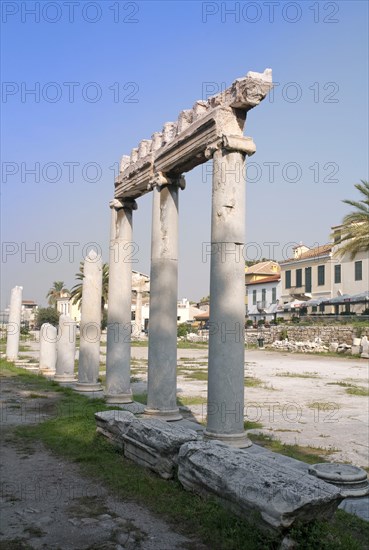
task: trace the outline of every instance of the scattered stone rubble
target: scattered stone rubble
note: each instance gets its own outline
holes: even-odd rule
[[[363,358],[369,358],[369,343],[366,335],[362,339],[358,338],[354,338],[351,345],[344,342],[341,343],[337,342],[331,342],[328,346],[323,343],[321,338],[317,337],[312,341],[294,341],[287,338],[283,340],[277,340],[272,343],[270,347],[279,350],[295,352],[306,352],[304,353],[313,352],[322,353],[329,352],[350,355],[359,355]]]

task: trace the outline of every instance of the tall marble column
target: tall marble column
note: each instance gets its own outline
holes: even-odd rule
[[[80,331],[80,343],[78,369],[78,382],[75,388],[79,391],[91,392],[102,390],[102,385],[98,382],[100,358],[101,318],[102,278],[102,261],[95,251],[91,250],[88,254],[84,262],[82,294],[81,316]]]
[[[6,357],[9,362],[18,359],[21,322],[22,296],[23,287],[19,286],[15,286],[11,291],[10,302],[9,316],[7,328],[7,334]]]
[[[141,289],[137,289],[136,294],[136,299],[135,320],[135,333],[138,338],[141,335],[142,329],[142,293]]]
[[[209,353],[207,426],[204,434],[205,438],[220,440],[237,447],[247,447],[251,445],[244,431],[244,362],[245,346],[244,342],[245,302],[244,261],[243,253],[245,238],[245,184],[244,165],[245,155],[254,153],[255,147],[250,138],[238,137],[232,142],[223,137],[223,143],[213,151],[213,176],[212,199],[210,296]]]
[[[113,200],[110,204],[112,214],[109,269],[108,312],[107,339],[106,388],[106,402],[111,403],[132,403],[132,393],[130,385],[131,337],[132,269],[131,257],[132,233],[132,211],[138,207],[134,200]]]
[[[40,332],[40,352],[39,369],[42,374],[49,375],[54,375],[56,367],[56,357],[57,335],[57,329],[52,325],[48,323],[44,323],[41,327]]]
[[[61,315],[59,319],[59,323],[57,339],[57,355],[56,368],[54,380],[60,382],[74,382],[75,380],[74,372],[76,344],[76,324],[68,315]]]
[[[150,286],[149,346],[148,353],[148,394],[145,414],[160,416],[163,420],[172,421],[181,419],[176,399],[177,363],[177,321],[178,273],[178,201],[179,187],[184,188],[184,178],[170,179],[160,174],[153,189],[152,232]]]

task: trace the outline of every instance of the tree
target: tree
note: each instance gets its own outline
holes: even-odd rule
[[[84,262],[80,262],[79,272],[75,274],[76,279],[80,282],[75,285],[71,290],[70,296],[73,304],[78,304],[79,309],[81,307],[82,295],[83,288],[84,268]],[[104,263],[102,267],[102,288],[101,305],[102,317],[108,300],[109,271],[109,267],[107,263]]]
[[[60,313],[56,311],[54,307],[51,307],[47,308],[41,308],[37,310],[36,319],[36,325],[39,329],[44,323],[49,323],[54,326],[58,326],[59,321]]]
[[[53,287],[50,288],[46,296],[48,299],[48,303],[50,306],[54,306],[55,310],[57,307],[57,300],[61,298],[64,294],[69,293],[68,289],[64,287],[64,282],[62,281],[57,281],[53,283]]]
[[[362,194],[362,198],[358,201],[350,200],[341,201],[355,208],[356,210],[346,215],[343,219],[339,234],[337,236],[337,231],[334,231],[331,236],[334,240],[336,245],[340,245],[335,255],[342,256],[349,252],[352,260],[359,251],[369,251],[369,182],[361,179],[361,183],[355,184],[355,188]]]

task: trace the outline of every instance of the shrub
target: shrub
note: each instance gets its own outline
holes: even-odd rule
[[[37,312],[36,320],[36,324],[37,328],[39,328],[45,323],[49,323],[54,326],[58,326],[60,314],[55,308],[40,308]]]

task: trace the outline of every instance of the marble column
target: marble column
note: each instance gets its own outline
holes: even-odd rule
[[[22,296],[23,287],[19,286],[15,286],[11,291],[10,302],[9,317],[7,327],[7,334],[6,357],[9,362],[18,359],[21,322]]]
[[[136,294],[136,299],[135,320],[135,336],[140,337],[142,330],[142,291],[139,289],[137,289]]]
[[[61,315],[59,319],[59,323],[57,339],[57,359],[54,380],[60,382],[74,382],[75,380],[74,372],[76,344],[76,324],[68,315]]]
[[[109,271],[108,310],[107,341],[106,386],[106,392],[105,396],[108,403],[132,403],[132,394],[130,383],[131,339],[132,269],[131,257],[132,233],[132,211],[138,207],[134,200],[114,200],[110,204],[112,214]]]
[[[52,325],[48,323],[44,323],[41,327],[40,332],[40,353],[39,368],[42,374],[49,375],[54,375],[56,368],[56,357],[57,335],[57,329]]]
[[[184,186],[184,180],[181,176],[176,179],[169,179],[164,176],[160,175],[153,190],[152,232],[150,286],[149,342],[148,357],[148,396],[145,414],[160,416],[163,420],[172,421],[181,419],[177,405],[176,395],[177,339],[178,257],[178,200],[179,188]]]
[[[237,143],[227,149],[222,145],[216,149],[213,155],[213,176],[212,199],[210,296],[209,351],[207,425],[203,436],[208,439],[216,439],[237,447],[247,447],[251,445],[244,431],[244,362],[245,346],[244,342],[245,300],[244,258],[243,253],[245,238],[245,185],[244,164],[245,154],[254,152],[255,148],[250,138],[237,138]]]
[[[88,254],[84,263],[81,312],[80,335],[80,343],[78,369],[78,382],[75,390],[87,392],[101,391],[103,386],[98,382],[100,359],[101,318],[102,278],[102,261],[95,251],[91,250]]]

